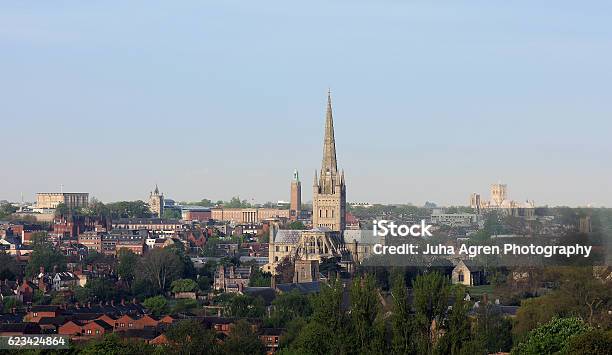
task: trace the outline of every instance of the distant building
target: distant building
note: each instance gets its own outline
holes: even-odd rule
[[[592,231],[591,220],[590,216],[583,216],[585,217],[581,217],[579,221],[579,232],[582,233],[591,233]]]
[[[535,203],[528,200],[522,203],[516,201],[508,200],[507,195],[507,184],[491,184],[491,199],[488,201],[482,199],[479,193],[471,193],[469,203],[471,208],[476,209],[479,214],[484,210],[497,210],[506,215],[516,217],[520,217],[526,219],[535,219]]]
[[[440,209],[434,209],[431,216],[431,222],[432,224],[452,226],[453,227],[468,227],[478,222],[478,214],[464,213],[444,213],[444,211]]]
[[[491,202],[496,206],[501,206],[502,202],[506,200],[507,196],[507,185],[503,184],[492,184],[491,187]]]
[[[482,267],[478,265],[471,261],[465,261],[461,260],[455,267],[452,272],[452,284],[461,284],[467,286],[476,286],[484,284],[484,271]]]
[[[239,267],[219,265],[214,276],[214,289],[226,292],[238,292],[243,290],[249,283],[251,272],[251,267]]]
[[[295,262],[293,282],[296,283],[301,283],[319,281],[319,262],[315,260],[296,260]]]
[[[67,193],[61,192],[59,193],[37,193],[36,209],[55,209],[60,204],[64,204],[70,209],[84,207],[88,205],[89,193]]]
[[[290,220],[295,221],[299,219],[301,214],[301,183],[299,179],[299,175],[297,170],[295,170],[293,175],[293,179],[291,183],[291,187],[290,216]]]
[[[182,206],[181,209],[181,216],[182,220],[187,221],[193,221],[206,222],[212,218],[212,213],[210,208],[203,207],[197,206]]]
[[[219,221],[232,222],[237,224],[252,223],[261,223],[262,220],[273,218],[289,218],[289,210],[272,208],[212,208],[211,213],[212,219]]]
[[[156,184],[155,189],[155,190],[150,193],[149,201],[149,205],[151,212],[155,215],[160,218],[163,216],[164,206],[164,198],[163,194],[160,193],[157,185]]]

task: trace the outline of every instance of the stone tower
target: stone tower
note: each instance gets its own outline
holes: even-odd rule
[[[299,179],[299,175],[297,170],[295,170],[293,176],[291,184],[290,209],[290,220],[295,221],[300,218],[301,210],[301,183]]]
[[[163,214],[164,200],[163,194],[160,193],[157,184],[154,191],[150,193],[149,204],[149,206],[151,211],[156,217],[161,218]]]
[[[507,185],[499,183],[497,184],[492,184],[491,187],[491,201],[495,207],[501,207],[503,200],[504,202],[507,198]]]
[[[346,189],[344,177],[344,172],[339,173],[337,167],[336,153],[331,98],[330,91],[328,97],[323,149],[323,156],[321,170],[319,176],[315,170],[313,189],[313,227],[327,227],[335,231],[343,231],[345,227],[346,197]]]

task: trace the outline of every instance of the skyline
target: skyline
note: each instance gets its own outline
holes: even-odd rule
[[[221,4],[187,2],[180,5],[155,2],[103,5],[64,2],[64,7],[51,4],[2,4],[0,36],[1,96],[6,100],[0,108],[6,153],[3,157],[6,168],[0,179],[0,199],[33,201],[36,191],[83,191],[103,201],[146,199],[156,183],[165,195],[176,200],[228,199],[235,195],[258,202],[288,200],[293,169],[300,171],[304,201],[311,201],[311,177],[320,166],[327,87],[332,89],[339,169],[346,171],[347,201],[355,202],[466,205],[472,191],[488,196],[491,183],[506,182],[510,200],[534,200],[537,205],[612,206],[610,120],[610,70],[612,31],[604,16],[612,5],[601,2],[585,5],[560,2],[497,4],[464,1],[442,8],[422,2],[336,2],[329,4],[318,1],[308,5],[274,3],[270,6],[232,2]]]

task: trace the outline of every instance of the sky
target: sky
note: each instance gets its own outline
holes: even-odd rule
[[[327,89],[332,90],[338,163],[347,175],[347,200],[353,202],[465,205],[471,192],[479,192],[488,199],[490,183],[506,182],[511,200],[534,200],[537,205],[612,206],[612,26],[610,1],[368,1],[362,0],[290,2],[286,1],[146,1],[3,1],[0,5],[0,132],[3,145],[0,174],[0,199],[34,201],[36,191],[83,191],[103,201],[146,199],[156,183],[165,195],[176,200],[228,199],[234,196],[257,202],[288,200],[293,170],[300,172],[304,202],[310,200],[314,170],[320,168]]]

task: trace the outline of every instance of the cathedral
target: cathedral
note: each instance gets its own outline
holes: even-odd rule
[[[344,171],[338,171],[337,163],[331,95],[328,91],[321,170],[314,175],[313,192],[312,230],[284,230],[273,224],[270,229],[270,236],[268,262],[264,267],[265,271],[274,273],[279,262],[288,257],[295,261],[321,261],[327,258],[336,257],[340,258],[342,264],[350,271],[355,264],[360,262],[371,253],[372,245],[372,231],[346,230],[346,189]]]

